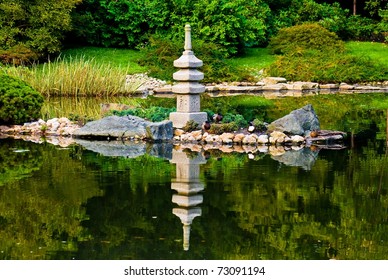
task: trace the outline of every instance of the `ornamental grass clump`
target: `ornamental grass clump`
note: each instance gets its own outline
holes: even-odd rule
[[[41,65],[34,65],[31,67],[9,67],[5,69],[6,73],[19,78],[30,84],[40,92],[46,96],[114,96],[124,94],[132,94],[143,82],[139,80],[126,83],[126,70],[122,68],[96,62],[94,59],[86,59],[82,57],[71,58],[59,58],[52,62],[48,62]]]
[[[44,102],[42,95],[33,88],[23,81],[6,75],[0,75],[0,124],[22,124],[39,118],[40,114],[40,110]]]

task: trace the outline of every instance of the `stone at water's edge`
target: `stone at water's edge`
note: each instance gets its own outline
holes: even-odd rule
[[[312,131],[320,129],[320,124],[317,116],[311,104],[309,104],[301,108],[293,111],[289,114],[269,124],[268,129],[270,131],[280,131],[288,134],[297,135],[307,135]]]
[[[173,136],[173,127],[171,121],[151,122],[138,117],[129,115],[121,117],[117,116],[109,116],[99,120],[90,122],[78,130],[74,132],[74,137],[78,138],[99,139],[105,139],[109,138],[118,139],[128,139],[132,138],[141,139],[146,139],[154,141],[162,141],[171,140]]]

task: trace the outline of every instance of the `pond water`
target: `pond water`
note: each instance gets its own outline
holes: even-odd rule
[[[344,149],[301,148],[276,154],[264,149],[236,152],[223,152],[218,149],[198,146],[183,146],[97,142],[80,142],[64,148],[47,143],[40,144],[26,141],[7,139],[0,139],[0,259],[65,259],[116,260],[135,259],[139,260],[172,259],[268,260],[287,259],[319,260],[324,259],[388,259],[388,167],[385,112],[366,110],[357,121],[365,123]]]

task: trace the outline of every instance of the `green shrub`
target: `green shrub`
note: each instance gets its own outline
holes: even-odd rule
[[[37,53],[26,47],[22,45],[18,45],[10,48],[6,50],[1,50],[0,48],[0,62],[5,63],[3,64],[20,65],[24,65],[31,64],[36,61],[39,57]]]
[[[349,39],[359,41],[377,41],[384,42],[384,32],[382,26],[375,21],[369,18],[362,17],[358,15],[352,16],[346,21],[347,25],[345,35],[343,39]]]
[[[37,119],[40,115],[40,110],[43,104],[44,100],[41,94],[24,82],[6,75],[0,75],[0,123],[9,124],[20,124]]]
[[[234,123],[238,126],[236,127],[245,127],[248,125],[248,121],[241,115],[239,114],[235,114],[227,113],[223,118],[223,123]]]
[[[239,127],[236,122],[231,122],[229,123],[223,123],[219,124],[213,123],[208,131],[208,133],[212,134],[216,134],[219,135],[226,132],[233,132],[238,130],[239,128]]]
[[[308,24],[303,24],[281,29],[276,36],[271,39],[269,46],[274,54],[285,54],[297,50],[312,49],[320,51],[339,52],[344,52],[344,44],[334,32],[331,32],[324,28],[320,25],[315,23],[306,23]]]
[[[323,83],[332,82],[361,82],[386,80],[388,77],[388,67],[373,61],[367,57],[360,57],[345,53],[344,43],[333,33],[328,31],[316,24],[306,24],[284,29],[271,41],[271,47],[274,53],[281,54],[277,59],[267,70],[267,75],[284,77],[291,81],[310,81]]]
[[[113,114],[119,116],[133,115],[136,116],[149,120],[153,122],[157,122],[165,120],[169,118],[169,114],[177,110],[174,108],[168,108],[152,106],[153,107],[147,108],[137,108],[120,111],[113,111]]]
[[[322,52],[314,50],[300,50],[279,57],[276,62],[271,65],[267,70],[268,75],[285,77],[288,81],[310,81],[322,83],[333,83],[345,82],[352,83],[374,81],[382,81],[388,79],[388,67],[385,65],[380,65],[367,57],[358,57],[349,54],[332,52]]]
[[[195,130],[199,129],[199,124],[197,123],[193,120],[189,120],[182,129],[186,132],[191,132]]]
[[[193,42],[193,50],[197,58],[201,59],[203,62],[203,66],[200,70],[205,74],[204,78],[201,82],[237,81],[252,80],[254,79],[247,70],[235,65],[231,65],[226,62],[227,53],[218,45],[214,43],[210,43],[196,38]],[[172,81],[173,73],[179,70],[173,66],[173,62],[182,55],[184,43],[179,40],[173,40],[169,38],[155,35],[155,36],[150,37],[149,42],[142,50],[144,54],[140,60],[138,61],[140,65],[149,67],[149,75],[163,80]]]

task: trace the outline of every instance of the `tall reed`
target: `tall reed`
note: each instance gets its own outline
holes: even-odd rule
[[[41,64],[34,65],[30,67],[7,67],[3,69],[8,75],[20,78],[25,81],[47,97],[54,96],[71,96],[75,97],[80,96],[115,96],[135,93],[136,89],[145,81],[133,81],[130,83],[126,83],[126,69],[119,67],[114,67],[109,64],[96,62],[94,59],[86,59],[82,57],[70,57],[65,59],[60,57],[54,61]]]

